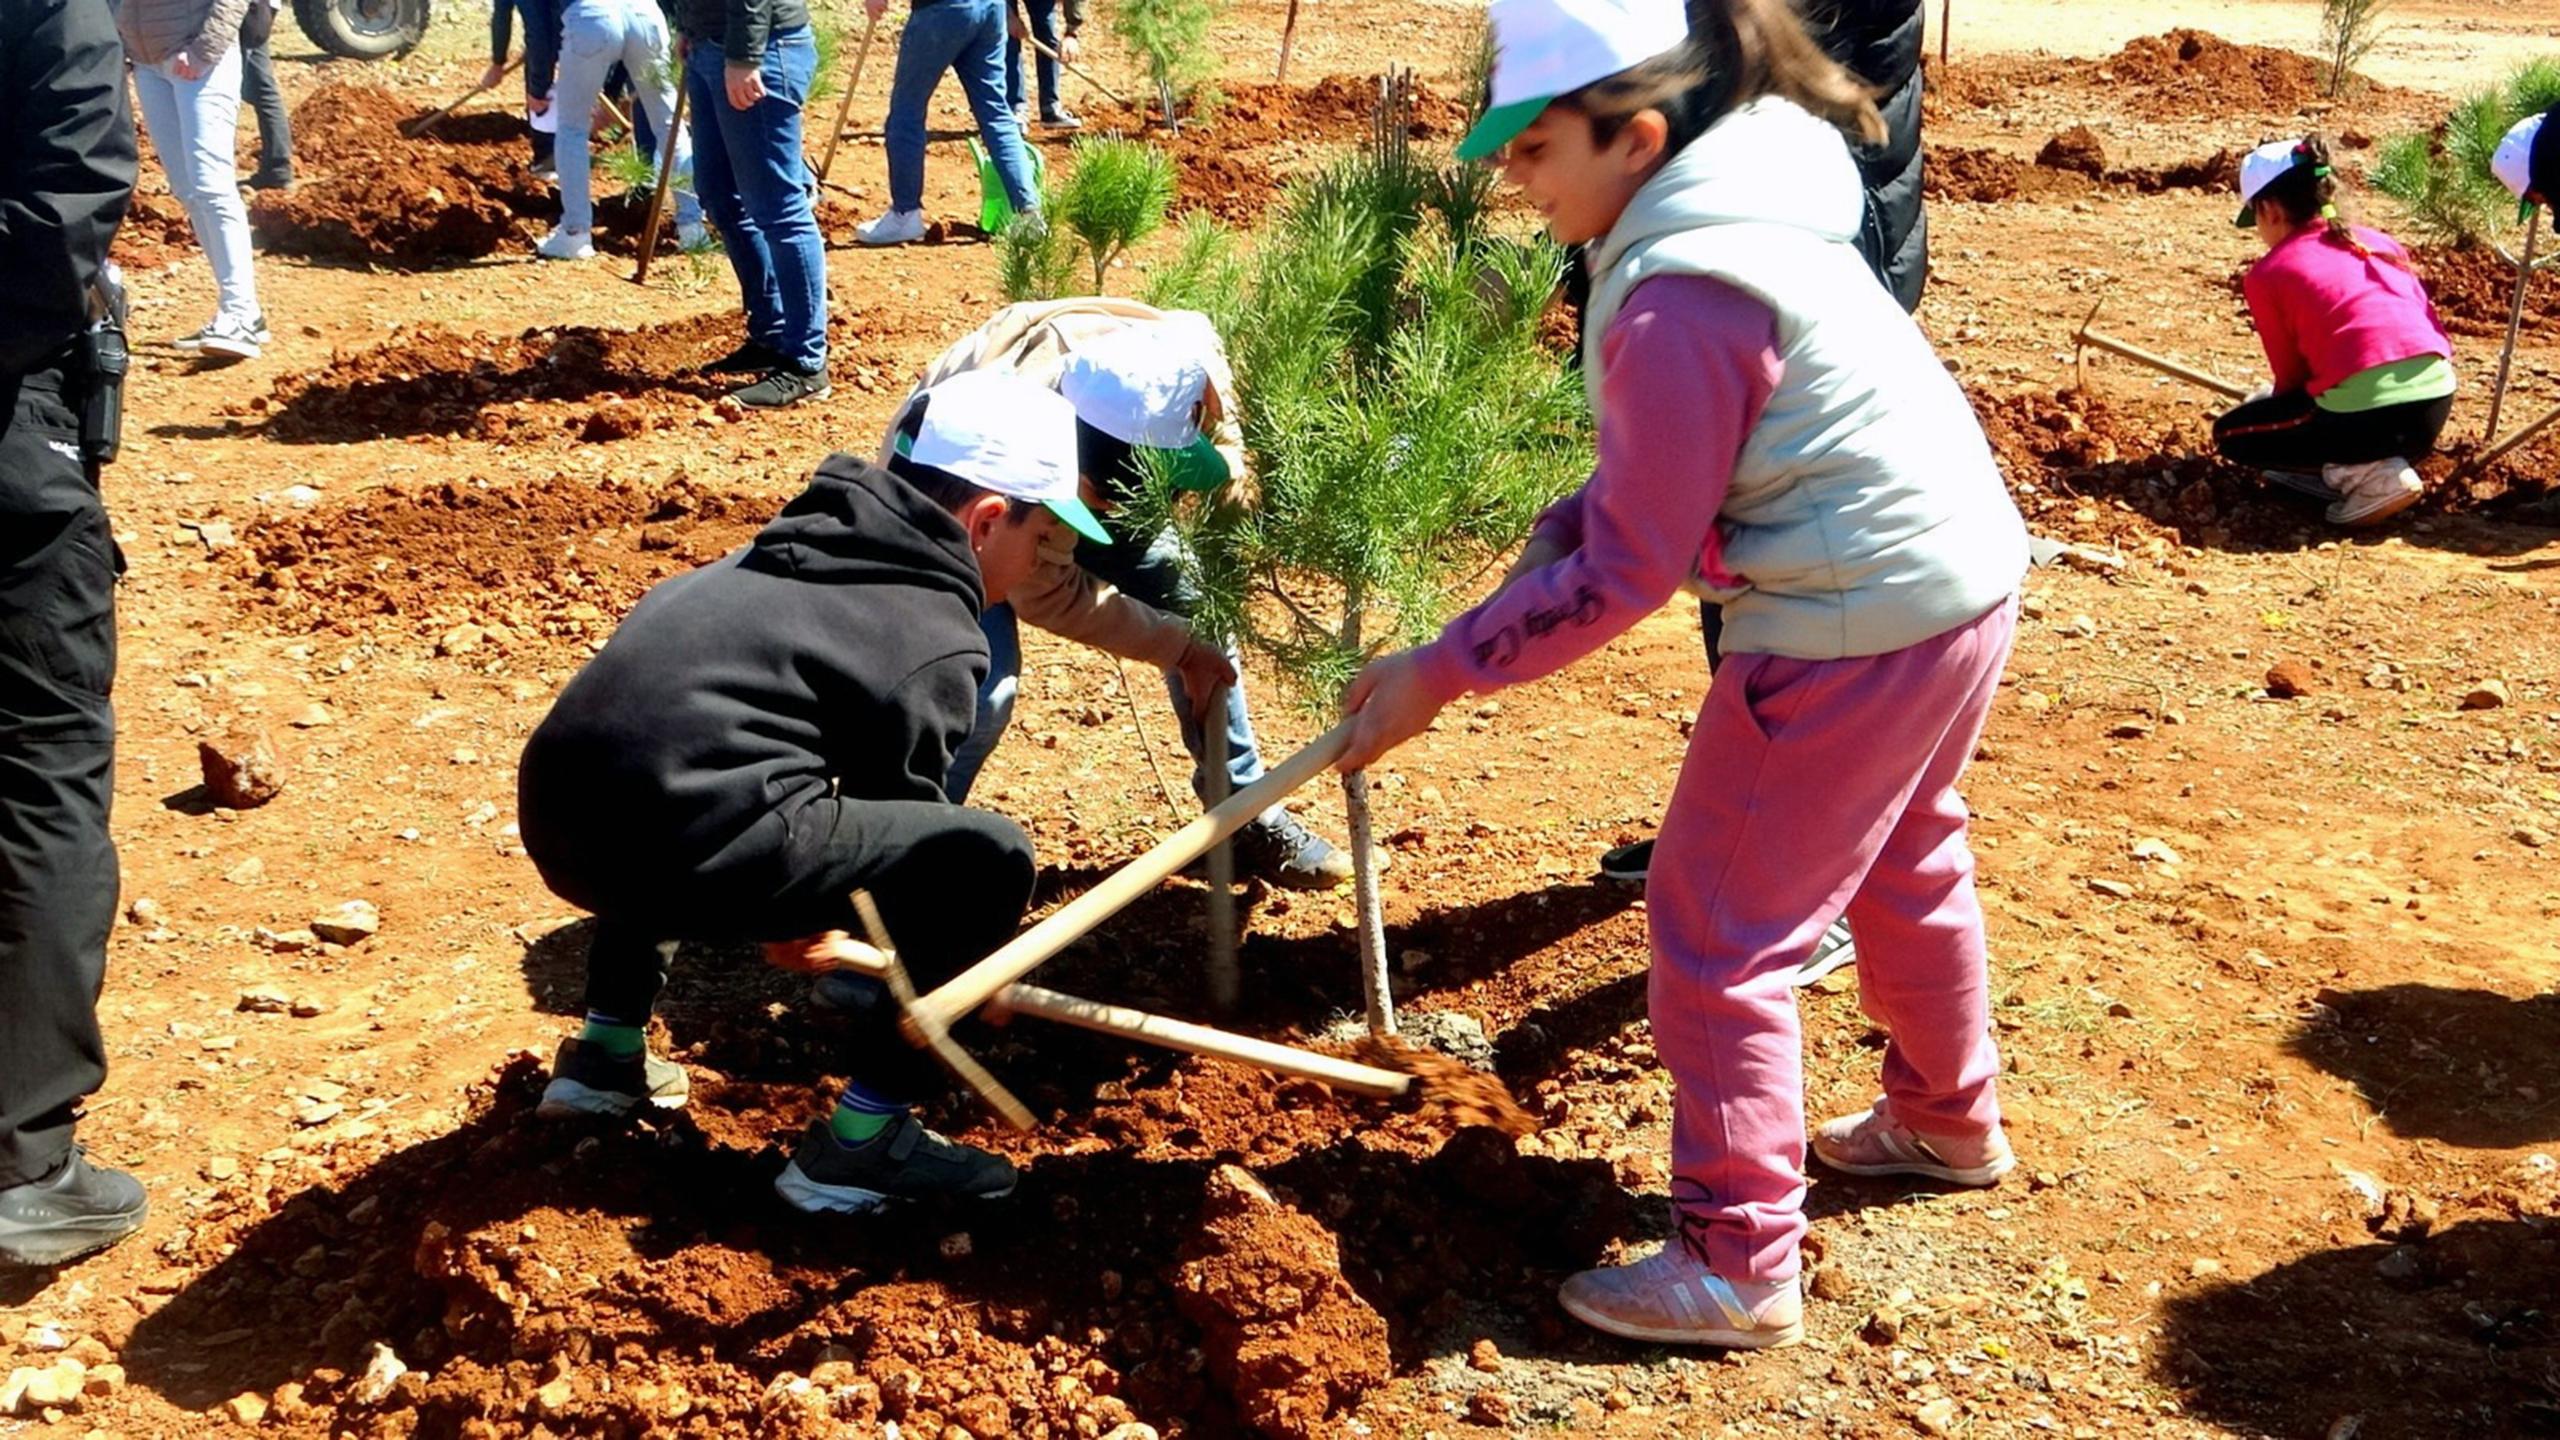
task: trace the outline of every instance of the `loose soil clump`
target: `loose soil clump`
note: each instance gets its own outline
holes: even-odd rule
[[[1286,182],[1277,161],[1298,157],[1317,158],[1338,145],[1367,138],[1376,101],[1376,78],[1332,74],[1311,87],[1239,82],[1224,86],[1225,99],[1206,120],[1186,123],[1178,136],[1151,126],[1147,114],[1103,105],[1087,116],[1091,130],[1139,134],[1170,152],[1180,176],[1173,215],[1202,211],[1227,224],[1250,224],[1261,218]],[[1414,115],[1409,138],[1422,141],[1447,140],[1462,132],[1470,118],[1461,104],[1418,83],[1413,87]]]
[[[2031,163],[2005,152],[1981,148],[1933,145],[1929,148],[1924,173],[1924,194],[1929,200],[1965,203],[1997,203],[2021,199],[2061,202],[2087,197],[2095,188],[2085,175]]]
[[[2100,138],[2085,125],[2079,125],[2054,136],[2044,145],[2035,158],[2035,164],[2041,167],[2084,175],[2093,179],[2103,179],[2108,171],[2107,156]]]
[[[150,270],[185,260],[198,252],[190,218],[183,205],[170,195],[136,190],[109,254],[118,265],[130,271]]]
[[[2514,300],[2515,270],[2492,249],[2484,246],[2463,249],[2419,246],[2411,256],[2446,329],[2454,335],[2503,340]],[[2540,274],[2527,286],[2525,320],[2528,330],[2545,333],[2560,320],[2560,278]]]
[[[1249,1172],[1223,1164],[1208,1179],[1198,1232],[1182,1247],[1175,1305],[1200,1330],[1209,1368],[1235,1401],[1241,1419],[1258,1434],[1284,1440],[1310,1440],[1327,1433],[1326,1420],[1390,1377],[1387,1324],[1344,1279],[1339,1244],[1322,1225],[1279,1199]]]
[[[2326,69],[2318,60],[2290,51],[2264,46],[2236,44],[2205,31],[2183,28],[2158,36],[2135,39],[2109,60],[2072,67],[2087,84],[2125,93],[2136,108],[2156,118],[2169,119],[2240,111],[2290,115],[2326,93]]]

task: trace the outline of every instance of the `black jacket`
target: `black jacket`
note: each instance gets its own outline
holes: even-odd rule
[[[760,65],[770,35],[810,24],[810,13],[806,0],[675,0],[676,29],[693,40],[721,44],[726,64]]]
[[[1889,133],[1882,147],[1860,147],[1857,157],[1869,198],[1866,250],[1884,282],[1906,310],[1917,310],[1928,273],[1927,221],[1922,202],[1922,56],[1925,7],[1921,0],[1814,0],[1807,8],[1808,25],[1830,55],[1879,91],[1877,101]]]
[[[741,551],[655,587],[565,689],[528,741],[519,774],[519,820],[524,844],[556,891],[592,906],[601,886],[718,886],[771,894],[826,836],[800,824],[810,802],[833,792],[852,799],[941,801],[951,752],[967,737],[990,656],[979,626],[982,578],[963,531],[951,515],[900,478],[844,454],[823,461],[809,487]]]
[[[133,124],[127,107],[122,45],[107,0],[0,0],[0,276],[0,375],[21,375],[45,366],[85,327],[88,296],[131,199],[137,163]]]

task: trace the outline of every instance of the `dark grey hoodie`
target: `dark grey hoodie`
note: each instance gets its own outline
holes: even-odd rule
[[[836,793],[853,800],[941,800],[951,752],[968,734],[989,655],[978,622],[983,601],[980,571],[961,527],[945,510],[893,474],[842,453],[821,464],[809,487],[744,549],[654,588],[564,691],[526,746],[519,776],[519,820],[524,843],[553,889],[569,900],[606,912],[665,887],[749,903],[780,888],[809,861],[803,849],[827,841],[826,826],[797,823],[811,801]]]

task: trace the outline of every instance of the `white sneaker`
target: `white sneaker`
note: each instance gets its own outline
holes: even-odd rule
[[[240,321],[228,315],[219,315],[199,333],[197,348],[203,357],[227,362],[257,359],[262,353],[257,327]]]
[[[865,246],[882,247],[908,244],[923,239],[926,227],[924,212],[920,209],[900,211],[892,211],[877,219],[857,227],[857,239]]]
[[[2376,525],[2411,508],[2423,498],[2424,486],[2417,472],[2404,457],[2393,456],[2380,461],[2355,465],[2324,466],[2323,477],[2341,497],[2327,509],[2326,517],[2331,523],[2348,528]]]
[[[709,231],[703,222],[679,222],[675,231],[681,249],[690,252],[707,248],[711,242]]]
[[[1803,1339],[1801,1287],[1798,1278],[1764,1284],[1730,1281],[1708,1269],[1676,1237],[1655,1254],[1629,1264],[1583,1271],[1569,1278],[1558,1293],[1561,1306],[1582,1323],[1620,1337],[1656,1344],[1690,1344],[1736,1349],[1773,1348],[1797,1344]]]
[[[593,259],[595,255],[590,231],[572,231],[556,227],[537,244],[537,256],[546,259],[580,261]]]

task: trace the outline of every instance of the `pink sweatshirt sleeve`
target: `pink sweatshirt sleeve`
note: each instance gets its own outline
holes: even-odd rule
[[[2281,394],[2307,390],[2312,378],[2311,367],[2302,350],[2288,308],[2288,293],[2299,288],[2286,266],[2285,254],[2281,249],[2247,271],[2243,279],[2244,294],[2269,363],[2275,392]]]
[[[1599,464],[1579,494],[1542,517],[1541,528],[1578,530],[1579,545],[1561,560],[1525,576],[1452,623],[1418,654],[1423,676],[1444,701],[1470,690],[1490,690],[1545,675],[1599,648],[1665,603],[1696,571],[1718,569],[1716,525],[1739,453],[1781,376],[1774,317],[1765,305],[1727,284],[1702,277],[1666,277],[1639,284],[1601,341],[1607,376],[1600,399]]]

